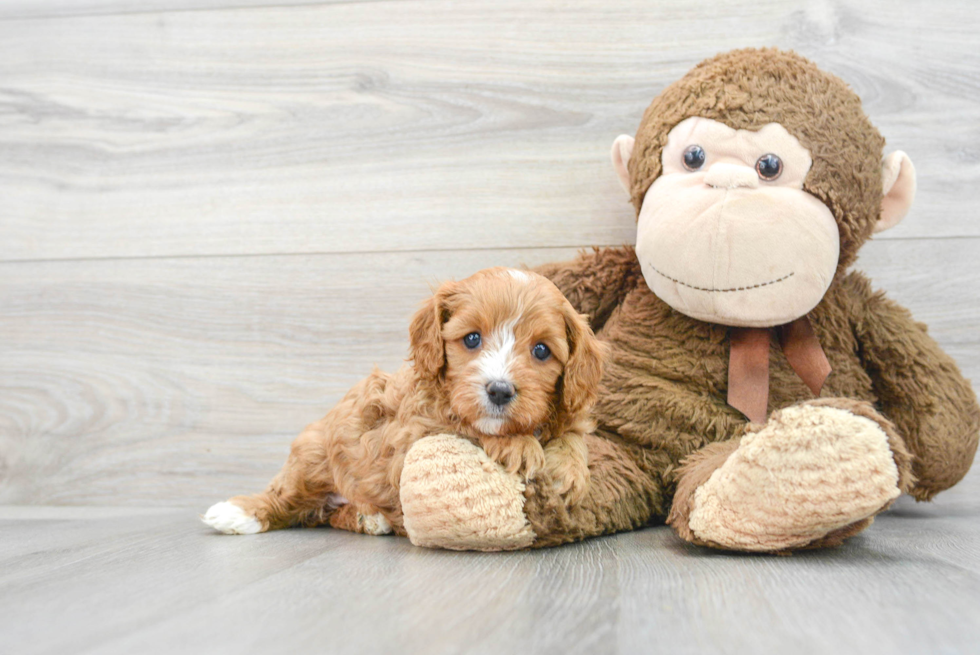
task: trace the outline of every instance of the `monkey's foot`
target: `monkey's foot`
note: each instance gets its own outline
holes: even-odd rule
[[[517,475],[508,473],[479,447],[456,436],[443,434],[424,438],[414,444],[406,456],[401,478],[400,493],[405,529],[413,544],[424,547],[486,551],[513,550],[528,547],[536,538],[524,513],[524,485]]]
[[[716,444],[684,464],[679,473],[678,489],[669,521],[682,537],[699,544],[734,550],[770,552],[835,545],[870,525],[873,516],[887,507],[911,484],[910,457],[890,424],[865,403],[842,399],[825,399],[790,407],[774,413],[765,425],[743,437],[739,443]]]

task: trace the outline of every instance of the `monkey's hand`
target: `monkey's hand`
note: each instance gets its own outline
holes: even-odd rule
[[[480,443],[484,450],[490,458],[501,464],[508,473],[519,473],[527,480],[532,479],[545,466],[545,453],[539,441],[531,435],[510,435],[508,436],[485,436],[480,438]]]
[[[583,435],[576,433],[567,433],[548,442],[544,449],[545,464],[544,469],[548,476],[553,482],[557,492],[563,496],[566,504],[573,505],[582,500],[588,491],[590,481],[587,448]]]

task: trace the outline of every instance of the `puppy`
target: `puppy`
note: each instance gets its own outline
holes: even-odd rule
[[[297,525],[313,526],[323,524],[366,534],[404,533],[398,489],[405,455],[418,438],[448,432],[474,441],[506,469],[530,479],[542,474],[571,504],[587,492],[589,473],[584,435],[595,428],[588,415],[596,399],[605,349],[588,325],[550,281],[532,272],[494,267],[461,281],[444,283],[414,316],[410,328],[410,364],[389,375],[376,369],[356,386],[321,420],[308,426],[293,443],[287,463],[262,494],[239,496],[212,506],[202,518],[207,524],[224,533],[248,534]]]

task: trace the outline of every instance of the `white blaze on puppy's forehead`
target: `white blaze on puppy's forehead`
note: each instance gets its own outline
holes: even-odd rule
[[[517,280],[524,283],[530,282],[531,278],[527,272],[516,269],[507,269],[507,273],[512,277]]]
[[[519,319],[515,318],[494,329],[486,339],[483,351],[478,360],[477,365],[481,375],[486,382],[497,380],[509,381],[512,366],[515,356],[516,337],[514,329]]]

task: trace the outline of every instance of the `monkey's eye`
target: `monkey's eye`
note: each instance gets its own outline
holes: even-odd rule
[[[684,165],[687,169],[692,171],[700,169],[703,165],[705,161],[706,155],[704,149],[697,145],[692,145],[685,150],[683,156],[683,161]]]
[[[543,343],[539,342],[533,346],[532,351],[533,356],[537,359],[541,361],[545,361],[550,357],[551,353],[550,349]]]
[[[783,169],[783,165],[781,160],[777,155],[769,153],[760,157],[756,164],[756,171],[761,178],[771,181],[779,177]]]
[[[481,342],[481,336],[479,332],[473,332],[468,334],[463,337],[463,343],[465,347],[471,350],[476,348],[480,346]]]

